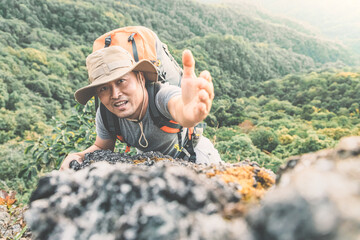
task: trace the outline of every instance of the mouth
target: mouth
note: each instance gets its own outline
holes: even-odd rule
[[[119,101],[114,103],[113,106],[117,108],[121,108],[125,106],[128,102],[129,101],[124,100],[123,101]]]

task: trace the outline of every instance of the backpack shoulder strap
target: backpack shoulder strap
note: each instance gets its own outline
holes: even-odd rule
[[[182,127],[176,122],[167,118],[160,112],[156,106],[155,99],[156,95],[160,89],[160,83],[149,82],[146,87],[148,91],[149,99],[149,104],[150,114],[153,121],[157,126],[158,127],[162,130],[169,133],[177,133],[181,131]]]
[[[105,127],[112,135],[116,136],[116,138],[122,142],[127,144],[125,152],[126,153],[130,151],[130,146],[125,140],[121,134],[121,131],[119,121],[117,116],[111,112],[100,102],[99,109],[100,107],[100,112],[103,123]]]
[[[180,158],[187,158],[189,161],[194,162],[196,161],[196,154],[194,150],[193,141],[194,132],[193,134],[193,128],[188,129],[185,139],[183,144],[182,141],[182,126],[176,122],[165,117],[157,108],[155,102],[155,97],[160,89],[160,83],[151,82],[147,84],[147,88],[149,97],[149,102],[150,114],[153,121],[160,129],[166,132],[171,133],[177,133],[180,152],[176,154],[175,158],[179,157]]]
[[[99,106],[100,108],[100,112],[103,123],[106,129],[112,134],[116,136],[117,135],[121,135],[120,131],[120,127],[118,119],[116,115],[112,113],[111,113],[101,102]]]

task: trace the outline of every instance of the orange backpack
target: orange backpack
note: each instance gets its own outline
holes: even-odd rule
[[[182,69],[174,59],[168,50],[167,45],[160,41],[160,40],[154,32],[148,28],[141,26],[130,26],[116,29],[104,34],[95,40],[93,46],[93,51],[95,51],[108,46],[121,46],[131,54],[136,62],[143,59],[149,60],[157,67],[159,78],[158,80],[163,83],[168,82],[172,85],[180,86],[180,83],[182,75]]]

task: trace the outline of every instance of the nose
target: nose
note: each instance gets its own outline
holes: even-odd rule
[[[112,85],[111,88],[111,97],[112,99],[116,99],[119,98],[119,97],[122,93],[120,88],[116,86]]]

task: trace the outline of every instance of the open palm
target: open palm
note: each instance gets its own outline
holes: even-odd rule
[[[192,54],[190,50],[185,50],[182,55],[183,67],[183,77],[181,82],[182,94],[182,98],[184,105],[184,112],[187,116],[189,121],[198,122],[202,121],[209,114],[214,96],[214,89],[211,76],[208,71],[204,71],[200,73],[199,77],[196,76],[195,71],[195,61]]]

